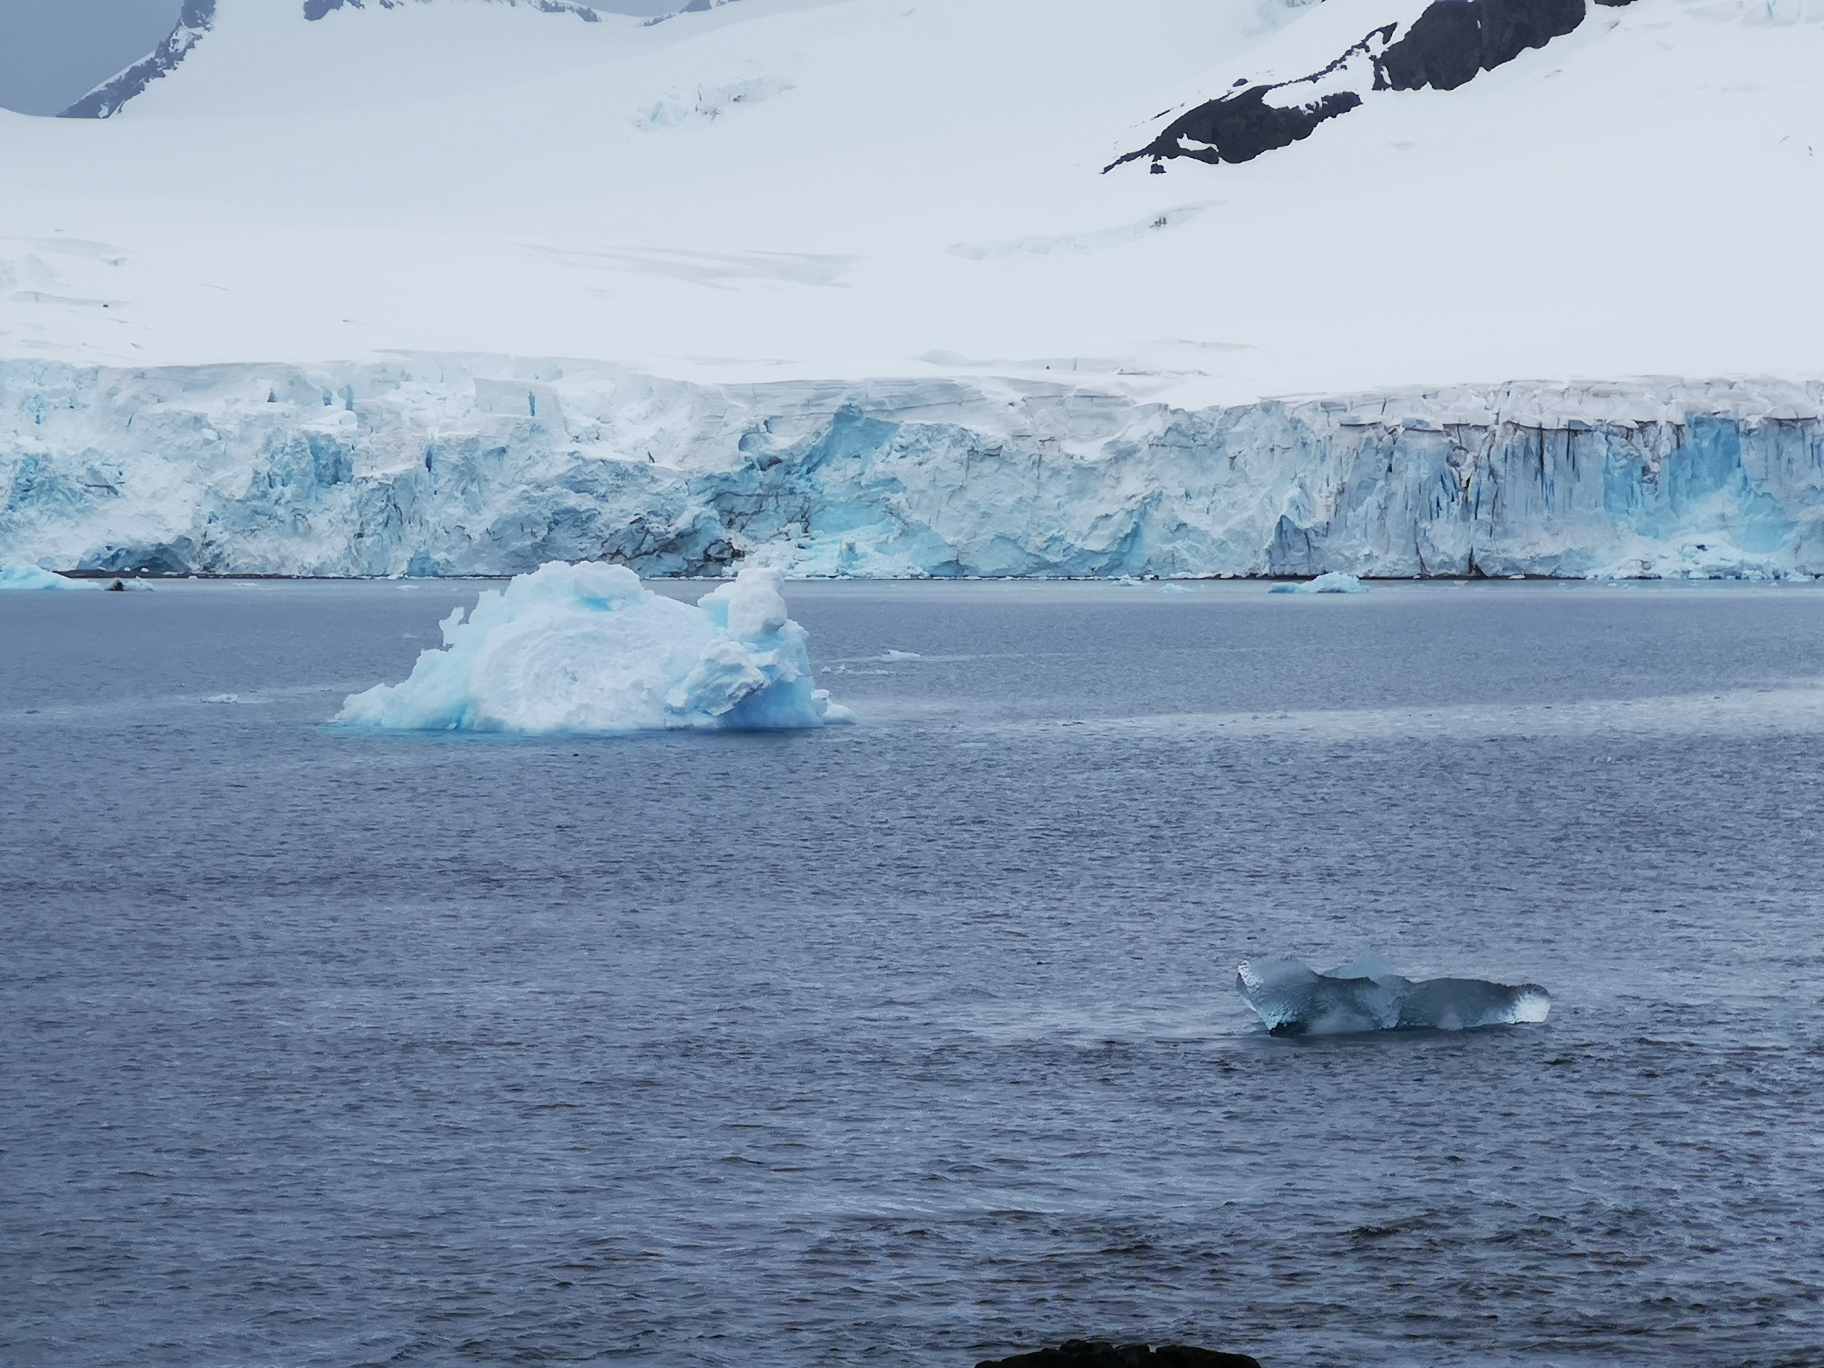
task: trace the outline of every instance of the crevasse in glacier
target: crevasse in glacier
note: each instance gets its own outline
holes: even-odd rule
[[[944,380],[701,386],[585,363],[430,356],[323,368],[245,365],[128,370],[23,360],[0,364],[0,559],[59,568],[364,576],[524,573],[551,559],[620,562],[642,575],[722,574],[747,563],[810,576],[1478,575],[1769,577],[1824,574],[1824,383],[1654,381],[1420,390],[1182,410],[1103,391],[1024,382]]]
[[[442,623],[444,647],[422,651],[409,677],[397,685],[383,684],[348,698],[336,721],[347,726],[385,730],[473,731],[524,734],[599,734],[678,729],[773,730],[807,728],[854,720],[814,685],[805,632],[786,612],[779,571],[750,568],[699,599],[695,607],[651,592],[624,566],[552,562],[512,580],[502,591],[482,591],[471,615],[458,608]]]

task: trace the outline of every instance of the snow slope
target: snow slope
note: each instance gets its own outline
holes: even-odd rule
[[[1817,0],[1637,0],[1454,90],[1386,91],[1299,143],[1241,165],[1101,168],[1159,133],[1162,119],[1243,82],[1308,74],[1375,25],[1419,14],[1407,0],[752,0],[650,26],[464,0],[334,11],[310,23],[295,0],[219,0],[213,27],[178,68],[103,122],[0,117],[0,353],[121,365],[369,359],[396,350],[586,356],[702,383],[982,375],[1048,376],[1186,404],[1397,386],[1542,378],[1824,374],[1813,230],[1824,207],[1824,6]]]
[[[653,23],[473,0],[340,8],[308,21],[298,0],[219,0],[176,64],[104,120],[0,119],[0,558],[56,564],[356,573],[522,571],[554,556],[612,556],[651,574],[716,568],[749,557],[813,573],[1814,572],[1824,282],[1813,241],[1824,210],[1824,0],[1648,0],[1602,9],[1488,70],[1426,75],[1403,43],[1429,22],[1421,0],[751,0]],[[1288,144],[1220,165],[1237,91],[1283,105],[1305,90],[1357,100]]]

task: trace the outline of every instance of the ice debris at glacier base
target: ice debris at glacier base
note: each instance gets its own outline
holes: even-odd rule
[[[0,559],[104,570],[369,576],[524,573],[551,559],[619,562],[646,576],[726,574],[739,564],[765,564],[807,577],[1357,575],[1779,578],[1824,574],[1824,383],[1672,381],[1458,387],[1181,410],[1112,392],[1018,381],[945,379],[706,386],[639,375],[602,364],[478,357],[415,356],[327,367],[246,364],[125,370],[36,361],[0,362]]]
[[[1335,1034],[1404,1029],[1472,1029],[1485,1026],[1543,1022],[1550,1008],[1550,993],[1534,983],[1513,986],[1475,979],[1440,978],[1415,982],[1398,975],[1385,960],[1367,955],[1349,965],[1321,974],[1292,957],[1267,957],[1244,962],[1237,970],[1237,987],[1272,1035]]]
[[[1268,592],[1278,594],[1362,594],[1370,591],[1356,575],[1340,571],[1328,571],[1311,580],[1292,584],[1275,584]]]
[[[0,591],[49,591],[93,588],[91,584],[81,581],[69,579],[34,565],[11,564],[0,566]]]
[[[408,679],[348,697],[337,723],[387,730],[477,731],[524,734],[597,734],[696,728],[755,730],[810,728],[854,719],[814,686],[805,630],[787,616],[779,572],[751,567],[690,605],[651,592],[625,567],[553,562],[513,579],[502,591],[483,591],[466,621],[460,607],[441,623],[445,647],[422,651]]]

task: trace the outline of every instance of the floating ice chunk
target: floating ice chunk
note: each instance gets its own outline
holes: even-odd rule
[[[907,661],[923,660],[920,653],[890,649],[878,658],[884,662]]]
[[[1383,957],[1372,953],[1367,953],[1346,965],[1323,972],[1326,977],[1338,979],[1359,978],[1368,978],[1380,983],[1391,981],[1404,982],[1390,962]]]
[[[34,565],[24,564],[15,564],[0,567],[0,591],[76,590],[95,587],[87,582],[69,579]]]
[[[1368,587],[1356,576],[1350,573],[1333,571],[1321,574],[1311,580],[1299,583],[1284,583],[1274,585],[1268,592],[1278,594],[1359,594],[1369,592]]]
[[[1173,583],[1167,583],[1159,588],[1158,592],[1162,595],[1180,595],[1189,594],[1193,591],[1185,585]]]
[[[1383,983],[1368,975],[1338,977],[1316,973],[1294,958],[1276,957],[1243,962],[1238,968],[1237,983],[1243,995],[1272,1034],[1338,1033],[1393,1029],[1399,1025],[1399,982]]]
[[[813,687],[806,632],[787,615],[779,570],[747,569],[691,606],[646,590],[629,569],[601,564],[552,562],[512,580],[503,591],[484,591],[468,617],[460,606],[441,622],[444,648],[422,651],[408,679],[348,697],[337,723],[390,730],[442,730],[520,733],[614,733],[683,728],[792,729],[852,721],[852,715]]]
[[[1332,1034],[1401,1029],[1453,1030],[1544,1021],[1550,1008],[1550,994],[1533,983],[1515,986],[1470,979],[1442,978],[1415,982],[1399,976],[1385,960],[1370,956],[1328,973],[1315,972],[1293,957],[1273,957],[1248,961],[1238,967],[1237,984],[1243,996],[1273,1035]]]

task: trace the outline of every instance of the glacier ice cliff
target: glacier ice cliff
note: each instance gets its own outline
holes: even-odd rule
[[[1191,411],[1071,386],[980,379],[699,386],[590,363],[409,355],[373,363],[109,369],[21,359],[0,364],[0,560],[91,570],[370,576],[526,573],[548,560],[607,560],[649,576],[721,574],[752,564],[813,576],[1438,575],[1758,578],[1824,574],[1824,383],[1662,381],[1604,384],[1525,383],[1253,403]]]
[[[495,591],[484,589],[466,623],[460,607],[441,623],[445,646],[421,653],[408,679],[348,697],[337,723],[384,730],[484,731],[523,734],[597,734],[676,729],[775,730],[813,728],[854,719],[814,686],[805,630],[786,614],[780,571],[750,567],[690,605],[653,593],[623,566],[551,562]]]

